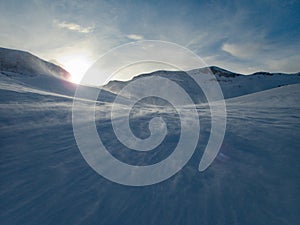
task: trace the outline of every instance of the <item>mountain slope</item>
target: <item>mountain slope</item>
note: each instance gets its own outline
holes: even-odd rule
[[[41,94],[53,94],[64,95],[69,97],[73,97],[78,86],[70,81],[70,74],[62,68],[52,63],[43,60],[35,56],[28,52],[3,48],[0,48],[0,77],[1,81],[0,86],[5,89],[8,90],[28,92],[33,92]],[[107,101],[112,101],[114,98],[114,94],[104,90],[102,92]],[[86,92],[92,92],[96,90],[96,87],[81,86],[81,89],[85,89]]]
[[[71,75],[67,71],[60,67],[49,62],[43,60],[27,52],[16,50],[0,48],[0,74],[3,86],[7,83],[14,83],[17,85],[26,86],[31,88],[35,88],[40,90],[53,92],[62,94],[73,95],[76,88],[76,85],[68,81]]]
[[[281,108],[288,107],[300,107],[300,84],[291,84],[293,85],[288,85],[279,87],[272,89],[258,92],[230,99],[227,100],[226,103],[232,105],[252,106],[255,107],[283,107]]]
[[[190,74],[194,76],[201,76],[203,84],[208,86],[212,83],[218,82],[223,92],[224,98],[226,99],[256,92],[290,84],[300,83],[300,74],[285,74],[277,73],[273,74],[264,72],[259,72],[249,75],[243,75],[231,72],[214,66],[214,67],[196,69],[188,72]],[[132,79],[134,80],[146,77],[150,77],[157,76],[165,77],[175,82],[184,88],[197,103],[202,101],[203,98],[199,98],[200,92],[201,92],[193,80],[186,72],[176,71],[157,71],[155,72],[141,75]],[[120,82],[122,81],[110,81],[104,88],[110,91],[117,93],[125,86],[132,81]],[[213,72],[214,76],[211,75]]]
[[[68,80],[71,75],[67,71],[60,67],[52,63],[43,60],[35,56],[28,52],[3,48],[0,48],[0,71],[4,74],[10,77],[17,77],[21,74],[24,77],[28,77],[26,76],[33,77],[43,75],[50,76],[54,76],[59,78]]]

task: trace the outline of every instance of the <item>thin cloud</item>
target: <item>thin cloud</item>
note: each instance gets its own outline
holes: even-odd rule
[[[137,40],[142,40],[145,38],[141,35],[135,34],[128,34],[130,35],[126,35],[126,37],[132,40],[134,40],[139,41]]]
[[[264,48],[258,44],[244,44],[242,45],[230,43],[224,43],[222,46],[222,50],[238,58],[244,58],[242,59],[250,58],[258,54]]]
[[[208,65],[216,65],[236,72],[251,73],[258,70],[290,72],[300,70],[298,57],[299,35],[299,28],[298,24],[300,4],[288,5],[282,1],[277,1],[272,4],[256,0],[249,4],[242,1],[230,1],[225,5],[217,1],[213,4],[209,1],[192,1],[188,4],[175,3],[166,7],[162,4],[151,4],[142,2],[138,4],[131,2],[124,3],[109,1],[53,1],[48,5],[49,0],[43,1],[28,0],[20,12],[19,4],[14,1],[2,1],[0,9],[0,43],[6,47],[28,50],[46,59],[58,58],[63,55],[83,50],[90,51],[95,59],[110,49],[122,44],[132,41],[144,40],[146,37],[153,40],[160,40],[173,42],[187,47],[204,59]],[[177,14],[178,8],[182,10]]]
[[[59,22],[61,21],[56,21],[54,22],[57,27],[70,30],[73,31],[74,31],[82,33],[89,33],[93,31],[94,29],[94,28],[90,26],[91,27],[84,27],[80,25],[75,23],[71,23],[63,21]]]

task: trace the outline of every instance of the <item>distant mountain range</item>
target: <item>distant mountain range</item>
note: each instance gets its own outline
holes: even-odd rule
[[[61,94],[74,95],[77,85],[70,82],[70,73],[59,66],[41,59],[29,53],[24,51],[0,48],[0,69],[1,75],[5,77],[38,89],[56,92]],[[208,85],[212,82],[219,82],[225,99],[231,98],[286,85],[300,83],[300,73],[290,74],[262,72],[257,72],[250,75],[245,75],[229,71],[215,66],[197,69],[187,72],[193,75],[207,77],[206,84]],[[190,95],[195,102],[203,102],[203,97],[200,93],[199,88],[190,76],[185,71],[158,71],[140,75],[133,78],[133,80],[139,79],[145,77],[153,77],[157,76],[166,77],[183,87]],[[118,93],[121,89],[131,81],[111,81],[103,87],[107,92],[111,92],[113,96]],[[216,77],[206,76],[212,73]]]
[[[236,73],[231,72],[221,68],[215,66],[211,66],[211,67],[192,70],[187,72],[181,71],[157,71],[152,73],[146,74],[141,75],[133,78],[133,80],[142,78],[143,77],[151,77],[158,76],[165,77],[175,82],[184,88],[186,92],[188,92],[196,102],[200,102],[204,99],[199,96],[199,88],[194,81],[189,75],[190,74],[194,76],[203,76],[203,81],[206,85],[210,85],[211,82],[218,82],[223,92],[224,98],[226,99],[244,95],[256,92],[278,87],[287,85],[292,84],[300,83],[300,73],[292,74],[275,73],[261,72],[257,72],[253,74],[249,75],[244,75]],[[106,89],[112,92],[117,93],[125,86],[132,81],[111,81],[106,85]],[[214,76],[210,76],[213,72]]]

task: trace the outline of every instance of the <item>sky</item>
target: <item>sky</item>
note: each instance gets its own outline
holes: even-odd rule
[[[114,47],[134,41],[145,40],[159,40],[173,42],[189,49],[201,57],[207,65],[215,65],[236,72],[247,74],[258,71],[281,72],[291,73],[300,71],[300,1],[293,0],[289,1],[262,0],[258,1],[227,0],[199,1],[131,1],[71,0],[30,0],[26,1],[6,0],[0,0],[0,43],[1,47],[11,48],[29,51],[42,58],[61,65],[72,73],[75,67],[77,73],[82,74],[102,55]]]

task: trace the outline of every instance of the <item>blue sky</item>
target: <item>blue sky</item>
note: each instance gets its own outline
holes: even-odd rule
[[[70,61],[74,55],[84,55],[86,67],[109,49],[131,41],[148,39],[169,41],[187,47],[203,58],[208,65],[216,65],[236,72],[249,73],[256,71],[300,72],[300,1],[292,1],[191,1],[109,1],[91,0],[85,1],[75,0],[71,1],[63,0],[40,0],[18,1],[0,1],[0,45],[4,47],[27,50],[45,59],[54,61],[64,65]]]

